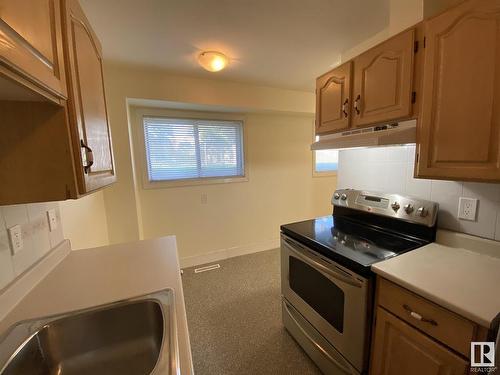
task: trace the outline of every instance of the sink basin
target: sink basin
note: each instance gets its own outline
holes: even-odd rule
[[[155,293],[124,301],[49,317],[20,322],[9,329],[5,335],[0,338],[0,375],[61,375],[100,374],[112,375],[179,374],[173,290],[167,289]]]

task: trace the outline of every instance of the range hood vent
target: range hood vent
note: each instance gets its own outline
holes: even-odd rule
[[[416,120],[407,121],[385,125],[380,125],[369,128],[359,129],[355,129],[336,134],[320,136],[318,141],[311,145],[311,150],[338,149],[362,147],[370,147],[396,145],[416,143]]]

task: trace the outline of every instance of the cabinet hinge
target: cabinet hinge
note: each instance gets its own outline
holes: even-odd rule
[[[412,103],[415,103],[416,101],[416,93],[414,90],[412,93],[412,97],[411,99]]]
[[[417,53],[419,48],[419,43],[420,42],[416,41],[414,43],[414,53]]]
[[[423,48],[427,47],[426,46],[426,37],[424,37],[423,42]]]
[[[416,163],[420,162],[419,161],[419,152],[417,152],[416,155]]]

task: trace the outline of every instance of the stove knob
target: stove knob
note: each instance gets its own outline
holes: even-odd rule
[[[428,212],[428,210],[424,207],[419,207],[417,210],[417,215],[423,217],[427,216]]]
[[[398,202],[395,202],[391,204],[392,209],[396,212],[399,210],[400,206]]]
[[[340,198],[340,194],[337,192],[335,192],[334,195],[334,199],[337,200]]]
[[[347,195],[345,194],[346,193],[342,194],[340,198],[345,201],[347,199]]]
[[[404,209],[407,214],[411,214],[412,213],[414,209],[412,205],[410,204],[406,204],[404,207]]]

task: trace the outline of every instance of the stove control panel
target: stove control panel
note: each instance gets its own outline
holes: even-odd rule
[[[334,192],[331,203],[335,206],[346,207],[376,214],[395,218],[414,223],[425,225],[430,227],[435,225],[437,218],[437,213],[439,207],[437,203],[416,198],[394,194],[377,193],[351,189],[342,189]]]

